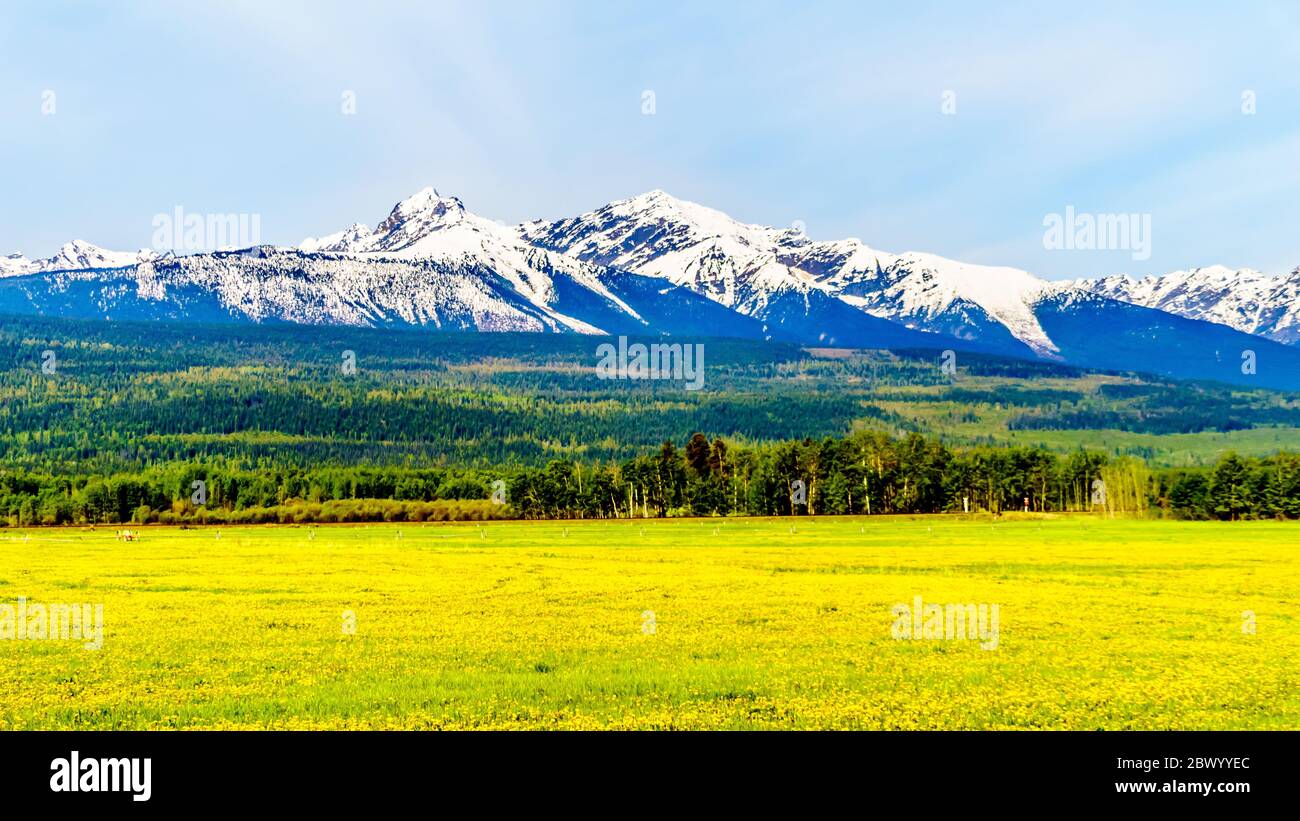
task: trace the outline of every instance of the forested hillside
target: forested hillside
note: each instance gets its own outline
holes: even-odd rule
[[[1300,408],[1295,395],[963,354],[948,369],[940,351],[859,352],[729,340],[689,340],[704,345],[704,387],[690,392],[677,380],[599,379],[595,369],[600,338],[527,334],[449,334],[322,328],[147,325],[5,317],[0,329],[0,517],[11,524],[140,521],[306,521],[534,516],[629,516],[977,511],[1144,510],[1194,517],[1296,516],[1295,459]],[[1092,482],[1105,482],[1106,500],[1094,504]],[[509,504],[488,500],[499,480]],[[202,481],[205,500],[193,503],[193,483]]]

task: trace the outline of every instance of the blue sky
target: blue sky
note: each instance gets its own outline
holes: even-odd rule
[[[930,251],[966,261],[1017,266],[1050,277],[1156,273],[1214,262],[1280,272],[1300,265],[1300,5],[1292,3],[1089,3],[1070,10],[1055,4],[670,3],[308,3],[276,2],[10,3],[0,18],[0,252],[45,256],[73,237],[120,250],[150,245],[153,216],[181,206],[190,213],[259,213],[263,242],[284,243],[382,219],[393,203],[428,184],[461,197],[472,211],[507,221],[572,215],[655,187],[747,220],[780,226],[800,220],[814,240],[855,236],[880,249]],[[1079,212],[1151,214],[1151,256],[1138,262],[1128,251],[1045,250],[1043,218],[1070,206]],[[341,113],[343,91],[355,92],[356,115]],[[655,114],[641,113],[646,90],[654,91]],[[1255,114],[1242,112],[1245,91],[1254,92]],[[54,114],[42,113],[45,91],[54,91]],[[942,111],[947,91],[955,94],[956,114]]]

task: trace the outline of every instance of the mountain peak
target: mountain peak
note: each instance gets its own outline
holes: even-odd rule
[[[1237,269],[1221,264],[1213,264],[1202,266],[1192,269],[1193,272],[1202,273],[1210,275],[1231,275],[1248,269]]]
[[[298,247],[305,252],[347,252],[358,246],[372,235],[371,229],[365,224],[358,222],[339,232],[318,238],[305,238]]]
[[[678,198],[661,189],[654,189],[624,200],[629,204],[633,203],[641,205],[676,208],[694,205]]]
[[[1217,264],[1139,278],[1115,276],[1097,280],[1076,280],[1073,284],[1104,296],[1188,318],[1207,321],[1290,344],[1300,341],[1300,276],[1283,277],[1266,274],[1250,268],[1235,268]]]
[[[145,316],[182,309],[160,301],[166,283],[218,290],[214,310],[237,309],[257,322],[269,317],[354,324],[396,322],[454,327],[580,331],[643,331],[681,309],[677,330],[708,333],[731,320],[771,338],[866,347],[958,347],[1020,357],[1034,356],[1108,368],[1149,367],[1169,373],[1166,348],[1198,341],[1222,345],[1220,334],[1242,331],[1289,344],[1300,344],[1300,269],[1286,278],[1217,264],[1144,279],[1121,274],[1098,281],[1046,282],[1025,270],[969,264],[922,252],[891,253],[872,249],[856,239],[812,241],[797,221],[787,229],[745,223],[657,188],[567,219],[510,227],[467,211],[460,199],[427,186],[395,204],[375,230],[359,222],[326,237],[304,240],[299,251],[280,260],[263,253],[254,264],[241,255],[197,254],[141,274],[130,267],[157,254],[111,252],[80,239],[67,243],[49,260],[0,257],[0,279],[46,273],[50,288],[97,287],[95,307],[130,297]],[[28,281],[0,285],[0,302],[36,307]],[[1179,365],[1179,373],[1206,373],[1191,361]],[[1193,326],[1174,322],[1175,316],[1206,321]],[[1138,349],[1115,342],[1141,338]],[[72,278],[59,272],[90,271]]]
[[[697,203],[677,198],[659,188],[636,196],[611,203],[603,208],[578,218],[584,221],[600,220],[642,226],[656,225],[663,229],[665,238],[672,237],[670,244],[677,247],[693,243],[712,243],[719,241],[755,252],[769,252],[777,245],[794,239],[801,243],[806,240],[801,228],[779,229],[742,222],[723,212]]]
[[[602,209],[596,210],[613,209],[627,213],[642,213],[649,210],[683,210],[695,204],[675,197],[661,189],[654,189],[633,196],[611,202]]]
[[[123,267],[156,257],[157,253],[150,249],[142,249],[137,252],[119,252],[106,249],[81,239],[76,239],[64,244],[53,256],[39,263],[46,270],[78,270],[82,269]]]
[[[417,223],[430,227],[454,224],[464,219],[466,212],[462,201],[453,196],[443,197],[434,187],[425,187],[406,199],[396,204],[386,219],[379,226],[376,233],[388,233],[405,224]]]

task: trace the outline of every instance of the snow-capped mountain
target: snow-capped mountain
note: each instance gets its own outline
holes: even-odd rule
[[[1037,323],[1033,305],[1053,287],[1025,271],[971,265],[920,253],[894,254],[873,249],[856,239],[816,243],[798,231],[742,223],[718,211],[653,191],[570,219],[525,224],[520,231],[531,242],[581,259],[663,278],[689,288],[749,316],[770,320],[771,304],[798,293],[810,305],[805,323],[833,328],[837,323],[816,314],[828,313],[840,322],[844,304],[869,316],[928,333],[956,338],[973,347],[1021,356],[1056,356],[1056,348]]]
[[[268,249],[260,255],[226,252],[193,255],[110,270],[59,271],[36,278],[18,278],[5,283],[3,305],[9,307],[24,295],[40,313],[82,317],[105,316],[118,319],[180,319],[273,321],[371,326],[428,324],[440,328],[535,331],[592,330],[590,325],[557,312],[499,297],[506,284],[483,271],[398,260],[359,261],[338,255],[310,255],[288,250]]]
[[[123,252],[111,251],[80,240],[75,240],[64,245],[50,258],[30,260],[19,253],[0,258],[0,277],[16,276],[50,271],[121,267],[156,258],[158,254],[148,248],[135,252]]]
[[[897,346],[935,346],[940,340],[862,315],[812,282],[787,281],[786,268],[769,259],[742,257],[742,249],[726,242],[695,260],[697,268],[677,274],[674,258],[644,269],[604,255],[581,257],[536,241],[525,226],[509,227],[468,212],[458,198],[442,196],[429,187],[400,203],[373,231],[359,224],[335,235],[304,240],[299,247],[306,252],[323,249],[364,258],[430,260],[456,264],[475,259],[510,281],[518,291],[539,304],[546,304],[556,275],[610,299],[617,299],[613,286],[644,278],[664,288],[705,296],[733,318],[750,318],[762,322],[761,333],[766,337],[850,345]],[[743,293],[716,294],[700,287],[703,281],[723,279],[746,286]],[[678,241],[686,248],[706,239],[696,232],[687,237],[670,238],[662,248],[641,251],[650,256]],[[673,228],[698,232],[696,225],[683,223]],[[694,205],[699,218],[708,220],[708,210]],[[646,197],[657,200],[667,196],[657,191]],[[716,334],[712,328],[699,328],[695,333]],[[808,322],[809,313],[819,315],[818,322]]]
[[[305,252],[345,252],[353,246],[360,246],[371,234],[371,228],[361,223],[356,223],[343,231],[317,238],[307,238],[300,243],[299,249]]]
[[[359,223],[338,234],[319,239],[309,238],[300,243],[301,251],[327,252],[377,261],[402,260],[424,260],[460,269],[482,266],[504,280],[538,310],[549,315],[562,326],[581,333],[600,333],[601,329],[586,322],[558,313],[553,307],[559,299],[559,289],[569,285],[588,290],[633,318],[640,317],[606,286],[601,269],[524,243],[514,230],[467,211],[457,197],[442,197],[432,188],[426,188],[398,203],[373,232]]]
[[[1070,285],[1126,302],[1158,309],[1184,317],[1212,322],[1288,344],[1300,344],[1300,267],[1285,276],[1272,276],[1250,269],[1235,269],[1217,265],[1142,278],[1121,275],[1092,280],[1074,280]]]
[[[111,252],[82,242],[70,243],[48,260],[0,259],[0,311],[71,317],[432,327],[436,329],[713,336],[777,339],[823,346],[976,350],[1095,367],[1300,388],[1300,348],[1276,343],[1299,341],[1300,270],[1285,278],[1213,267],[1142,280],[1126,278],[1050,283],[1019,269],[966,264],[927,253],[880,251],[854,239],[814,242],[800,231],[742,223],[719,211],[653,191],[568,219],[508,226],[471,213],[459,199],[426,188],[397,204],[373,229],[362,223],[289,249],[270,247],[162,258],[151,252]],[[1239,359],[1249,350],[1259,369],[1245,374]]]
[[[728,307],[750,315],[759,314],[772,294],[782,291],[806,292],[820,289],[813,276],[778,262],[777,250],[806,241],[794,232],[743,224],[718,211],[676,199],[657,190],[576,217],[551,223],[533,222],[520,226],[520,233],[528,242],[598,264],[663,278],[697,291]]]
[[[760,338],[762,326],[685,289],[625,272],[612,271],[526,244],[514,230],[467,212],[459,201],[426,189],[397,204],[373,232],[361,225],[324,239],[303,242],[308,251],[270,247],[156,259],[115,267],[97,265],[65,266],[11,276],[0,282],[0,311],[92,318],[276,322],[378,326],[416,325],[448,330],[523,331],[644,334],[685,333]]]
[[[1077,283],[1051,283],[1018,269],[967,264],[923,252],[892,253],[872,248],[855,239],[815,243],[799,232],[742,223],[722,213],[657,191],[611,204],[568,220],[526,223],[519,231],[529,241],[583,260],[624,268],[679,284],[745,314],[771,323],[773,305],[784,305],[784,321],[821,339],[844,337],[843,306],[848,305],[864,315],[926,333],[930,339],[1018,356],[1050,358],[1090,367],[1144,370],[1185,377],[1205,376],[1232,381],[1300,385],[1300,353],[1234,329],[1133,304]],[[1244,350],[1267,353],[1273,373],[1241,373],[1238,355]],[[803,298],[803,313],[790,309],[786,296],[794,293]]]
[[[821,281],[844,300],[869,313],[914,327],[987,343],[1005,351],[1055,358],[1060,352],[1040,326],[1034,310],[1041,299],[1054,290],[1052,285],[1024,271],[1012,268],[971,265],[924,253],[889,254],[868,248],[855,239],[832,243],[816,243],[803,255],[790,257],[790,263],[822,270]]]
[[[1261,386],[1300,391],[1300,349],[1214,323],[1181,317],[1161,310],[1115,300],[1080,289],[1064,288],[1045,294],[1036,307],[1037,318],[1066,361],[1091,368],[1154,373],[1187,379],[1210,379],[1253,387]]]
[[[815,253],[817,246],[799,231],[744,224],[716,210],[677,199],[659,190],[617,202],[574,218],[552,222],[536,221],[519,226],[519,234],[530,243],[585,261],[659,278],[689,289],[742,314],[763,321],[771,333],[788,338],[849,346],[890,346],[957,347],[1003,350],[980,339],[947,334],[944,329],[899,323],[840,298],[836,285],[825,281],[815,267],[798,264],[804,256]]]
[[[519,291],[513,282],[478,262],[448,262],[430,259],[368,258],[338,254],[314,254],[268,247],[256,251],[203,253],[118,268],[62,271],[0,279],[0,313],[36,314],[74,318],[224,322],[282,322],[379,327],[421,326],[441,330],[515,331],[635,334],[688,333],[761,338],[761,328],[752,320],[734,314],[686,290],[630,274],[616,278],[597,293],[553,270],[545,301]]]

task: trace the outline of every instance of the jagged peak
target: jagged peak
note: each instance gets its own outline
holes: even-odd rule
[[[742,223],[723,212],[700,204],[675,197],[659,188],[639,195],[612,203],[608,207],[615,215],[630,216],[657,217],[685,225],[699,235],[705,237],[728,236],[745,236],[756,230],[774,231],[767,227]]]
[[[75,251],[103,251],[108,250],[82,239],[73,239],[60,247],[60,251],[68,250]]]
[[[442,196],[435,188],[428,186],[396,204],[386,219],[379,225],[378,232],[389,230],[403,223],[415,220],[426,222],[453,223],[463,219],[466,213],[463,203],[459,198],[452,196]]]

